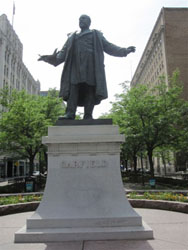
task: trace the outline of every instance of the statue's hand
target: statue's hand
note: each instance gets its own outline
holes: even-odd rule
[[[48,60],[50,56],[48,55],[41,55],[43,56],[39,55],[38,61],[43,61],[48,62]]]
[[[127,48],[127,52],[128,54],[132,52],[135,52],[136,51],[136,47],[135,46],[131,46]]]
[[[57,53],[57,49],[55,49],[53,54],[51,55],[39,55],[38,61],[42,61],[49,62],[49,60],[56,57]]]

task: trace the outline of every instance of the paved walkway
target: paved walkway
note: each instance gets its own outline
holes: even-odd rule
[[[145,222],[153,229],[154,233],[154,240],[142,241],[131,240],[111,241],[97,241],[75,242],[50,243],[44,244],[14,244],[14,232],[21,228],[24,225],[27,218],[30,217],[33,212],[22,213],[5,216],[0,217],[0,250],[67,250],[188,250],[188,214],[160,210],[144,209],[135,209],[142,217]]]

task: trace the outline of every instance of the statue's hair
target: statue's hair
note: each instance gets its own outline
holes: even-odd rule
[[[89,22],[89,27],[91,23],[91,19],[88,15],[84,14],[83,14],[79,17],[81,18],[82,16],[87,17],[87,18]]]

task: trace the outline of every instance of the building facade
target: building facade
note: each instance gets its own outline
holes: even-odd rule
[[[12,89],[22,90],[26,90],[27,93],[36,95],[40,95],[40,81],[35,81],[31,74],[27,68],[24,64],[22,60],[23,56],[23,46],[12,26],[8,20],[6,15],[4,14],[0,16],[0,88],[7,86],[11,92]],[[12,177],[16,176],[25,175],[28,171],[28,165],[26,161],[20,160],[14,160],[9,156],[0,156],[0,177]]]
[[[34,80],[34,79],[24,64],[22,60],[23,54],[23,46],[8,20],[5,14],[0,16],[0,89],[7,85],[10,89],[15,89],[20,90],[24,89],[30,94],[39,94],[40,90],[40,82]]]
[[[188,101],[188,8],[162,8],[145,48],[131,82],[131,88],[139,84],[147,84],[149,88],[155,86],[160,83],[159,76],[165,76],[165,80],[168,87],[169,87],[168,77],[177,69],[180,71],[180,79],[183,83],[183,88],[182,97]],[[178,170],[185,170],[186,166],[185,161],[183,164],[172,164],[172,161],[167,162],[165,168],[161,158],[154,158],[155,166],[155,171],[160,174],[174,172]],[[174,158],[172,152],[170,157],[176,159],[176,163],[177,163],[177,157]]]
[[[184,99],[188,101],[188,8],[162,8],[146,46],[131,82],[131,87],[141,83],[147,84],[152,87],[159,83],[159,76],[165,75],[167,86],[168,84],[168,76],[171,76],[173,72],[178,68],[180,72],[180,78],[184,85],[184,90],[182,94]]]

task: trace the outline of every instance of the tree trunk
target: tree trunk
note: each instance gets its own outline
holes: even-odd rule
[[[154,166],[152,157],[153,155],[153,150],[148,150],[148,157],[150,168],[151,174],[151,178],[154,178]]]
[[[143,162],[143,157],[141,152],[141,162],[142,176],[142,183],[143,187],[145,184],[144,175]]]
[[[30,156],[29,161],[29,175],[30,177],[33,173],[34,167],[34,157],[32,156]]]
[[[164,165],[164,175],[166,176],[167,173],[166,168],[166,162],[165,157],[163,153],[161,153],[163,165]]]
[[[45,172],[43,170],[42,157],[42,151],[40,150],[38,154],[39,154],[39,169],[40,173],[41,173]]]
[[[128,170],[128,160],[124,159],[123,163],[124,161],[124,170],[125,168],[127,172]]]
[[[134,172],[136,176],[137,173],[137,157],[135,156],[133,157],[134,167]]]

